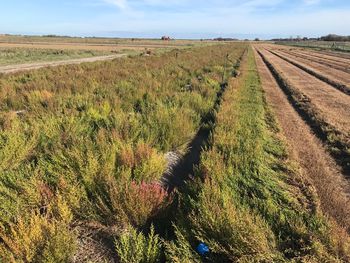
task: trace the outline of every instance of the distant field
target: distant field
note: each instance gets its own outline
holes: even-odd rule
[[[350,52],[350,42],[339,42],[319,41],[303,41],[299,42],[293,41],[285,41],[281,42],[276,42],[276,44],[286,45],[291,46],[304,47],[309,48],[322,49],[340,51]]]
[[[136,39],[130,38],[126,39],[122,38],[98,38],[94,37],[90,38],[70,37],[56,37],[34,36],[24,36],[4,35],[0,35],[0,42],[15,43],[28,43],[39,42],[62,43],[75,43],[98,44],[130,44],[130,43],[138,45],[145,45],[149,44],[154,45],[174,45],[178,46],[187,45],[191,45],[202,42],[206,43],[212,41],[187,40],[175,40],[165,41],[158,39]]]
[[[207,41],[183,40],[175,40],[165,41],[154,39],[129,39],[107,38],[81,38],[59,37],[19,36],[0,36],[0,47],[28,47],[48,49],[73,49],[86,50],[119,51],[125,49],[137,50],[165,48],[174,48],[189,47],[203,45],[207,45],[212,42]]]
[[[46,49],[24,48],[6,48],[0,47],[0,66],[4,66],[9,65],[27,63],[34,62],[53,61],[73,59],[84,58],[99,56],[111,55],[111,52],[106,51],[86,50],[64,50]]]
[[[149,50],[157,53],[173,49],[188,48],[196,46],[206,46],[215,42],[203,41],[179,40],[166,41],[147,39],[127,39],[105,38],[81,38],[59,37],[20,36],[0,36],[0,66],[12,65],[25,63],[44,62],[56,61],[109,55],[114,54],[137,54]]]

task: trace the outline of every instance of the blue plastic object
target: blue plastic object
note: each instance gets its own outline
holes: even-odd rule
[[[209,251],[209,247],[206,244],[202,243],[200,243],[197,247],[197,253],[198,251],[199,255],[204,256],[208,254],[210,250]]]

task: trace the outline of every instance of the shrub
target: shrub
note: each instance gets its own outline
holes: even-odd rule
[[[202,118],[208,114],[214,104],[219,87],[217,71],[213,70],[217,65],[220,69],[224,62],[224,54],[228,52],[237,57],[244,51],[245,44],[210,46],[180,51],[176,59],[173,52],[147,58],[128,58],[112,61],[49,68],[0,76],[0,215],[1,235],[4,241],[0,241],[3,254],[17,261],[67,261],[75,243],[75,235],[71,230],[72,222],[93,221],[111,229],[122,229],[128,225],[142,228],[170,202],[172,197],[157,183],[167,168],[165,153],[183,148],[200,128]],[[60,195],[67,207],[59,212],[54,209]],[[61,214],[65,214],[70,220],[63,220]],[[187,84],[191,88],[183,89]]]
[[[76,236],[70,229],[69,225],[72,219],[72,215],[64,201],[60,197],[55,204],[55,209],[45,216],[33,213],[27,217],[18,218],[16,223],[11,223],[6,226],[1,224],[0,229],[0,238],[2,241],[0,244],[0,262],[31,262],[62,263],[68,262],[71,260],[76,248]]]
[[[128,216],[130,222],[135,226],[141,226],[145,224],[147,220],[154,216],[162,210],[169,202],[169,198],[167,191],[158,183],[141,183],[131,182],[128,188],[122,194],[124,211]]]
[[[37,137],[38,133],[36,129],[32,130],[28,129],[28,125],[22,124],[18,117],[12,114],[10,118],[11,119],[7,119],[9,115],[3,117],[3,125],[8,127],[3,131],[0,130],[0,170],[4,170],[13,169],[17,168],[21,163],[31,157],[34,151],[37,141]]]
[[[165,243],[165,251],[168,262],[181,263],[198,263],[202,262],[201,258],[199,256],[196,251],[193,250],[191,245],[188,240],[190,238],[185,236],[186,231],[182,230],[177,226],[176,225],[174,226],[176,239],[173,241]]]
[[[196,203],[195,208],[190,217],[192,232],[197,239],[204,242],[209,245],[212,252],[223,255],[232,262],[239,261],[244,261],[271,260],[276,246],[273,234],[269,227],[261,217],[248,209],[235,204],[231,190],[226,186],[222,188],[217,184],[208,178],[202,188],[202,190]]]
[[[159,236],[155,234],[153,225],[150,230],[150,233],[146,236],[142,233],[138,233],[132,226],[126,231],[115,241],[116,251],[119,258],[122,263],[153,263],[160,262],[162,254],[161,250],[162,248],[162,244]]]

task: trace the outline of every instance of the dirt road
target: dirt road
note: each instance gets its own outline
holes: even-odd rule
[[[100,61],[111,60],[123,57],[128,55],[126,54],[116,54],[118,55],[102,56],[85,58],[75,59],[65,60],[59,61],[45,62],[29,63],[4,66],[0,66],[0,73],[4,73],[4,74],[30,70],[35,69],[37,69],[47,67],[53,67],[63,65],[78,64],[90,62],[95,62]]]

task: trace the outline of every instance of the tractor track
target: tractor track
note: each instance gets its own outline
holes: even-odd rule
[[[202,118],[200,128],[197,133],[188,146],[188,152],[184,156],[180,157],[174,155],[169,158],[173,160],[169,162],[168,168],[161,180],[161,183],[164,187],[170,193],[176,189],[180,189],[185,185],[187,180],[188,180],[193,176],[195,171],[195,167],[199,165],[200,159],[201,154],[203,150],[209,146],[210,136],[213,131],[215,127],[216,119],[216,113],[219,109],[222,101],[222,97],[227,87],[227,83],[223,81],[220,89],[216,96],[216,100],[212,109],[209,113]],[[241,56],[235,63],[232,68],[236,70],[239,68],[241,62],[247,53],[246,49]]]

